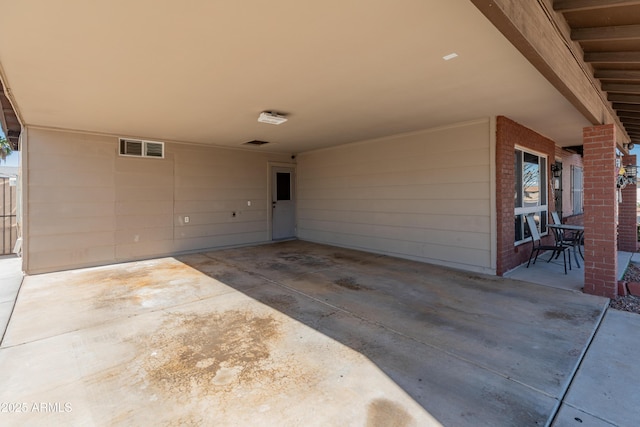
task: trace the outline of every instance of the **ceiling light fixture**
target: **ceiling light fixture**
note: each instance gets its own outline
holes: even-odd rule
[[[288,120],[284,115],[274,112],[270,112],[266,111],[259,114],[258,122],[276,125],[280,125]]]
[[[457,57],[458,57],[458,54],[456,53],[451,53],[442,57],[446,61],[448,61]]]

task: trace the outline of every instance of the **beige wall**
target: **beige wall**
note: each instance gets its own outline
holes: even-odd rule
[[[411,134],[403,135],[302,154],[298,156],[298,236],[302,239],[355,248],[475,271],[495,272],[495,262],[492,256],[492,233],[494,218],[492,202],[491,171],[493,165],[490,130],[491,125],[489,119]]]
[[[102,136],[29,128],[27,140],[22,152],[26,152],[25,202],[26,238],[24,243],[25,267],[28,274],[152,257],[199,249],[263,242],[270,240],[268,190],[269,162],[287,162],[290,156],[172,143],[165,143],[165,159],[123,157],[118,155],[118,139],[114,136]],[[191,218],[187,225],[184,220],[185,215]]]

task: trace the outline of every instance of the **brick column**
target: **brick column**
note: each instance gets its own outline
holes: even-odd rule
[[[619,206],[618,231],[618,240],[619,250],[629,252],[638,252],[637,229],[636,211],[637,197],[637,185],[627,185],[622,191],[622,202]],[[627,155],[622,158],[623,165],[636,164],[636,155]]]
[[[583,128],[584,168],[584,202],[585,254],[584,292],[610,298],[614,298],[617,294],[617,232],[616,228],[617,192],[615,181],[617,174],[617,169],[615,163],[616,155],[616,139],[614,125],[610,124]]]

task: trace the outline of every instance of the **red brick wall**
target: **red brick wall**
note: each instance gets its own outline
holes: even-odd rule
[[[634,252],[638,252],[636,211],[637,195],[637,185],[627,185],[622,191],[622,202],[618,207],[619,211],[618,240],[618,247],[620,251]],[[627,155],[622,158],[623,165],[636,164],[636,155]]]
[[[584,200],[585,254],[584,292],[597,295],[613,298],[617,295],[617,261],[616,212],[617,206],[615,181],[617,174],[617,169],[615,165],[616,145],[615,127],[611,124],[584,128],[583,133],[584,163]]]
[[[547,176],[550,176],[550,165],[554,162],[555,142],[503,116],[498,116],[496,124],[496,195],[497,227],[497,257],[496,274],[501,275],[527,261],[531,250],[531,242],[515,246],[514,213],[515,207],[514,194],[515,184],[514,153],[516,145],[548,156],[547,167]],[[553,200],[550,185],[547,191],[549,207],[549,211],[553,211]],[[545,239],[552,241],[552,237],[548,235]]]

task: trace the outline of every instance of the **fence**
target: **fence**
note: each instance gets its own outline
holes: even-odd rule
[[[9,177],[0,176],[0,236],[1,240],[0,247],[0,255],[6,255],[12,253],[18,235],[17,224],[17,188]]]

